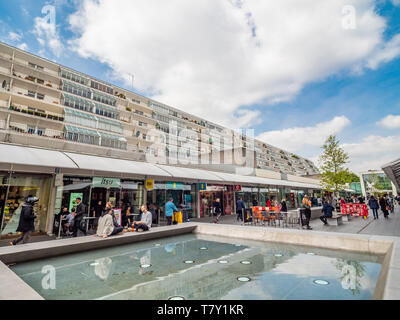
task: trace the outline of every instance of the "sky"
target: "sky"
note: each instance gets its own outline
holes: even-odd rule
[[[328,135],[335,134],[350,157],[348,167],[356,173],[372,169],[379,169],[385,164],[399,158],[400,140],[400,0],[292,0],[270,1],[248,0],[208,0],[196,1],[174,0],[34,0],[0,0],[0,41],[4,42],[69,67],[233,129],[254,129],[254,136],[270,144],[308,158],[318,164],[321,148]]]

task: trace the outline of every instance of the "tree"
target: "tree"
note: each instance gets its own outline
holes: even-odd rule
[[[344,189],[345,185],[348,181],[350,173],[348,169],[343,166],[348,162],[349,157],[347,153],[339,146],[339,140],[337,140],[336,136],[332,135],[331,134],[322,147],[324,153],[319,157],[321,176],[321,184],[324,189],[331,192],[336,192],[338,197],[338,192]]]
[[[349,172],[349,174],[347,178],[347,182],[346,180],[347,183],[360,182],[360,177],[356,174],[352,172]]]

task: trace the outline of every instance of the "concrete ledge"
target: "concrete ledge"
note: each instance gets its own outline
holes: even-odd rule
[[[0,261],[0,282],[1,286],[0,295],[0,300],[45,300],[35,291],[13,272],[4,264]]]
[[[172,226],[154,228],[150,232],[136,233],[129,233],[104,239],[92,236],[70,239],[48,241],[11,247],[0,248],[0,261],[8,264],[21,262],[104,248],[154,239],[180,235],[188,233],[226,238],[240,244],[246,240],[254,240],[260,242],[272,242],[290,245],[297,245],[317,248],[332,249],[347,252],[356,252],[373,255],[384,255],[381,272],[374,293],[373,299],[393,299],[400,300],[400,238],[370,235],[322,232],[293,229],[281,229],[266,227],[212,224],[208,223],[195,223],[191,222]],[[43,299],[27,285],[6,266],[0,262],[0,299]]]
[[[305,246],[355,252],[365,253],[373,255],[384,255],[381,272],[374,293],[373,299],[393,299],[400,300],[400,239],[396,237],[335,233],[331,233],[299,230],[290,230],[262,227],[226,225],[213,225],[199,223],[194,233],[225,237],[230,237],[235,239],[252,240]]]
[[[246,226],[232,225],[217,225],[202,223],[198,223],[195,233],[227,237],[233,237],[239,239],[244,239],[273,242],[324,248],[367,253],[377,255],[383,255],[387,253],[393,243],[393,237],[390,237],[336,233],[319,232],[293,229],[279,229],[267,227]]]
[[[6,264],[16,263],[39,259],[92,250],[99,249],[154,239],[169,237],[193,232],[196,227],[195,223],[187,223],[178,225],[154,228],[147,232],[142,232],[126,233],[122,235],[113,236],[105,239],[93,236],[48,241],[0,248],[0,261]]]

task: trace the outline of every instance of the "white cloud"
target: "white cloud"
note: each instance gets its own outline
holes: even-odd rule
[[[27,51],[28,49],[28,45],[26,43],[22,43],[18,45],[17,44],[17,48],[21,49],[22,50]]]
[[[400,128],[400,116],[393,115],[389,115],[377,122],[378,125],[389,129],[396,129]]]
[[[36,34],[38,42],[43,46],[48,46],[56,57],[60,57],[63,50],[63,45],[61,41],[59,33],[58,33],[56,24],[55,7],[51,6],[45,6],[42,10],[48,7],[49,11],[41,12],[46,16],[40,17],[36,17],[34,20],[34,28],[33,33]]]
[[[344,116],[339,116],[327,122],[319,123],[314,126],[304,127],[298,127],[261,133],[257,138],[268,143],[293,152],[299,151],[308,145],[320,147],[330,135],[335,135],[351,124],[350,120]]]
[[[368,68],[373,69],[377,69],[380,64],[389,62],[400,55],[400,35],[395,35],[389,42],[384,44],[376,50],[372,56],[367,60],[366,64]]]
[[[77,34],[76,39],[69,44],[83,57],[91,57],[109,64],[120,77],[131,83],[130,73],[135,75],[135,89],[163,102],[225,125],[237,126],[239,111],[257,103],[272,103],[292,99],[308,83],[322,80],[344,70],[353,70],[359,63],[362,68],[375,66],[396,56],[397,38],[386,45],[383,36],[386,27],[386,20],[375,12],[375,0],[353,0],[352,5],[356,8],[357,28],[349,30],[343,27],[343,7],[348,4],[348,0],[324,1],[306,1],[212,0],[192,1],[120,0],[117,5],[112,0],[83,0],[77,12],[70,16],[71,29]]]
[[[398,150],[400,149],[400,136],[390,136],[384,137],[380,136],[370,135],[358,143],[346,143],[342,144],[343,149],[349,154],[350,158],[349,168],[356,172],[360,172],[375,169],[380,169],[385,164],[399,158]]]
[[[20,41],[22,38],[23,37],[21,33],[9,32],[8,37],[11,41]]]

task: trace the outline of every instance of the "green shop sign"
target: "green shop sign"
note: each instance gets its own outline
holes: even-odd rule
[[[108,178],[100,177],[97,177],[93,178],[93,184],[92,182],[93,187],[104,188],[120,188],[121,186],[121,184],[120,179]]]
[[[183,190],[183,183],[167,182],[166,185],[166,189],[169,190]]]

